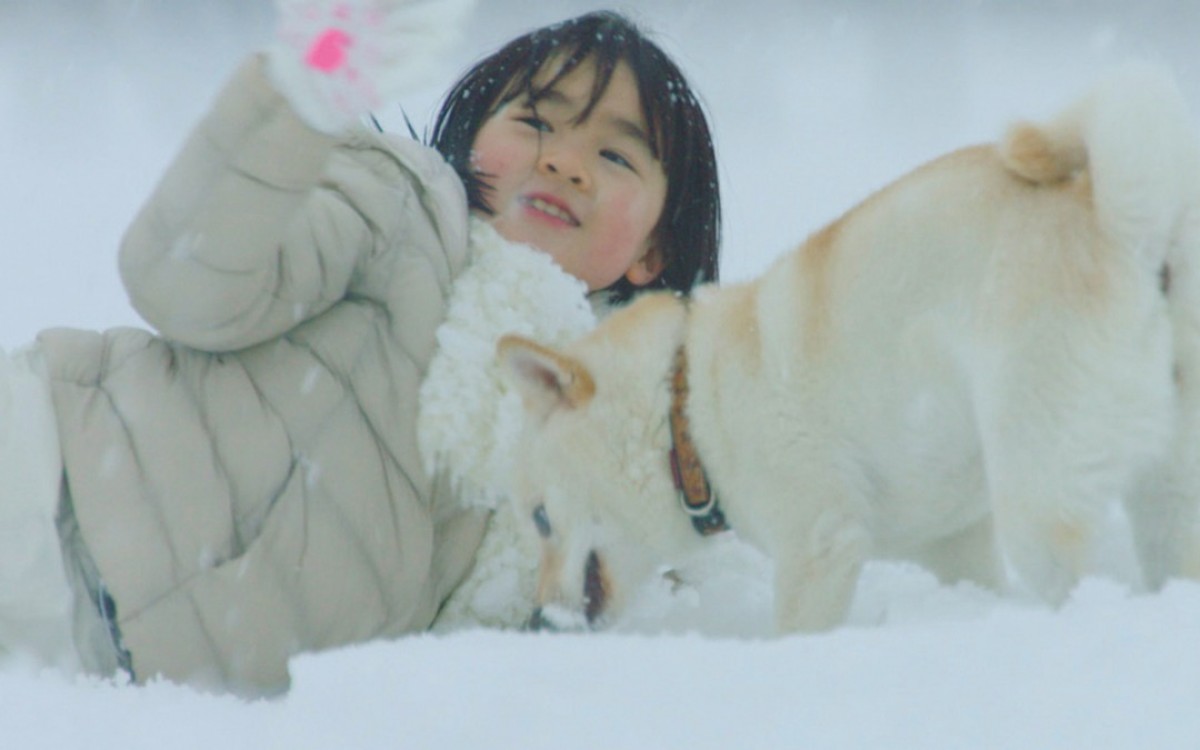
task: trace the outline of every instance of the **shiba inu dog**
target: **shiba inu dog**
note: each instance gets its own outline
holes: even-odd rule
[[[1124,68],[1049,123],[1014,125],[1000,142],[951,152],[887,186],[808,239],[753,282],[704,289],[691,300],[652,294],[615,313],[583,339],[559,351],[514,336],[501,340],[498,353],[525,401],[528,426],[514,473],[521,512],[542,543],[538,618],[600,623],[621,609],[633,587],[662,567],[676,565],[705,542],[694,527],[719,527],[718,508],[738,534],[774,560],[776,620],[781,632],[829,629],[843,620],[864,561],[873,558],[916,560],[944,579],[1004,586],[1008,568],[1049,602],[1060,602],[1090,565],[1098,522],[1115,498],[1127,508],[1145,577],[1152,587],[1191,565],[1199,454],[1195,398],[1200,311],[1195,268],[1200,235],[1200,163],[1193,123],[1170,75],[1147,65]],[[680,494],[699,509],[680,510]]]

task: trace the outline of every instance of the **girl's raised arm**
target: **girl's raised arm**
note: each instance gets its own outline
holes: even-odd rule
[[[273,338],[337,303],[382,249],[403,243],[408,235],[424,246],[434,237],[448,254],[464,253],[466,212],[457,178],[431,151],[370,136],[355,124],[371,107],[397,98],[431,68],[431,59],[454,38],[468,0],[279,0],[280,30],[267,53],[245,64],[217,98],[128,230],[121,247],[120,269],[132,302],[144,319],[168,338],[205,350],[234,350]]]

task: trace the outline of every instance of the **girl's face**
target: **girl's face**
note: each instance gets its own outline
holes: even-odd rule
[[[633,72],[626,63],[619,63],[604,94],[584,122],[578,119],[590,98],[595,70],[593,64],[585,61],[539,99],[535,109],[526,97],[516,97],[485,121],[473,142],[473,167],[491,188],[483,193],[493,213],[489,221],[507,240],[529,244],[549,254],[563,269],[586,283],[590,291],[605,288],[624,276],[637,286],[651,282],[662,269],[661,256],[655,249],[652,234],[664,207],[668,182],[661,163],[653,157]],[[548,81],[552,69],[539,80]]]

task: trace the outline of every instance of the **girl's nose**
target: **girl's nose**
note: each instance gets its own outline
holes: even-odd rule
[[[552,151],[544,151],[539,158],[538,165],[540,171],[567,180],[581,190],[589,190],[591,186],[590,176],[582,161],[568,149],[559,149]]]

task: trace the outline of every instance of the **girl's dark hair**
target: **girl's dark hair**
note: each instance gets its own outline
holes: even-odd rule
[[[580,117],[585,119],[604,94],[619,63],[626,62],[634,74],[655,157],[662,163],[667,179],[667,193],[662,215],[654,231],[665,269],[653,283],[639,288],[623,278],[608,288],[611,301],[624,302],[640,289],[668,289],[687,294],[696,283],[718,280],[720,229],[720,201],[716,160],[707,119],[699,101],[676,64],[628,19],[617,13],[605,11],[590,13],[522,35],[471,68],[447,94],[434,123],[430,144],[457,170],[466,187],[471,208],[488,213],[486,177],[472,172],[471,151],[478,132],[486,120],[507,103],[522,96],[535,103],[580,64],[592,61],[597,71],[591,97]],[[535,87],[534,80],[550,60],[563,62],[553,79]]]

